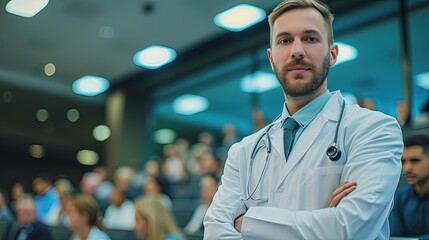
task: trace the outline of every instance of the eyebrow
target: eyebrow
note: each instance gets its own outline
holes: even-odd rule
[[[313,34],[320,36],[321,36],[320,32],[315,30],[307,30],[303,32],[304,35]],[[275,37],[277,39],[281,37],[285,37],[290,36],[292,35],[288,32],[282,32],[278,33]]]

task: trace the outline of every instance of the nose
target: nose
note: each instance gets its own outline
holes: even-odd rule
[[[404,161],[402,168],[403,172],[406,173],[410,173],[412,168],[410,163],[408,161]]]
[[[305,54],[302,42],[299,40],[295,40],[292,44],[291,52],[291,56],[293,60],[299,59],[303,59],[305,56]]]

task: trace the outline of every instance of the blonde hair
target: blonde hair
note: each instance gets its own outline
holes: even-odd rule
[[[84,215],[84,214],[88,216],[90,226],[97,226],[99,229],[103,230],[103,228],[100,219],[98,206],[94,198],[90,196],[86,195],[80,194],[73,197],[72,202],[72,203],[80,214]]]
[[[293,9],[308,8],[313,8],[317,10],[322,16],[328,28],[328,42],[330,45],[333,44],[334,39],[333,34],[333,29],[332,24],[334,17],[329,8],[326,4],[321,1],[317,0],[285,0],[278,4],[277,6],[268,17],[269,24],[271,31],[270,37],[272,34],[272,30],[275,20],[284,13],[288,11]]]
[[[148,233],[147,240],[162,240],[169,234],[175,234],[180,236],[184,236],[179,228],[170,212],[161,204],[158,198],[149,196],[146,196],[136,200],[135,205],[136,213],[148,221]]]

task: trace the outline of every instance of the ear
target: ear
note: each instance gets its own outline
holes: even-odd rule
[[[339,50],[338,45],[334,44],[333,43],[330,47],[330,55],[329,66],[334,66],[337,60],[338,54],[339,54]]]
[[[267,50],[267,54],[272,70],[274,71],[273,63],[272,56],[272,52],[271,48],[268,48]]]

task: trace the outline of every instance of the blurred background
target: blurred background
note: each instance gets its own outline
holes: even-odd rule
[[[99,166],[105,166],[111,173],[123,164],[140,168],[153,155],[164,156],[164,146],[183,138],[191,145],[196,144],[202,132],[211,133],[214,146],[222,148],[226,129],[236,132],[237,140],[271,121],[280,113],[284,99],[282,91],[273,75],[265,52],[269,45],[269,29],[266,16],[281,1],[277,0],[217,1],[185,0],[134,0],[126,1],[104,0],[71,0],[51,1],[34,17],[22,17],[6,11],[7,0],[0,0],[0,184],[5,188],[18,181],[29,185],[37,172],[49,172],[51,176],[66,175],[75,183],[79,182],[82,174]],[[429,66],[427,58],[429,52],[427,24],[429,20],[429,0],[327,0],[335,15],[334,28],[335,42],[343,44],[341,49],[350,55],[331,69],[328,79],[329,91],[341,90],[349,103],[354,103],[386,113],[398,119],[406,131],[428,131]],[[258,7],[263,19],[239,30],[228,30],[216,22],[216,16],[239,4],[247,4]],[[166,65],[145,67],[136,61],[144,56],[137,53],[151,46],[167,46],[170,52],[156,49],[159,58],[172,51],[173,60],[165,60]],[[107,80],[107,84],[91,97],[77,90],[77,80],[86,76],[96,76]],[[221,148],[216,156],[222,161],[225,153]],[[195,97],[197,104],[184,97]]]

